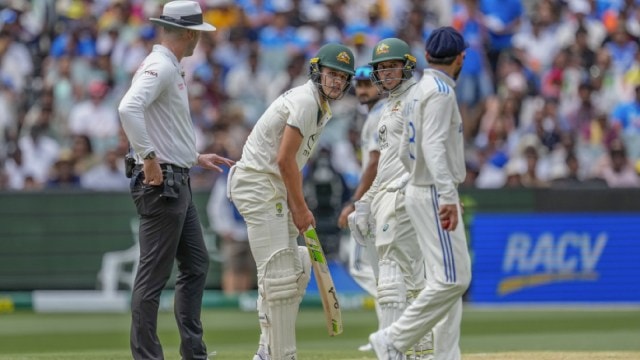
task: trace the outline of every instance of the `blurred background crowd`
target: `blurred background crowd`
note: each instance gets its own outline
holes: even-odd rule
[[[386,37],[398,37],[410,44],[418,61],[415,77],[425,68],[424,43],[433,28],[450,24],[462,32],[469,45],[456,92],[465,124],[468,176],[464,186],[483,188],[522,187],[640,187],[640,0],[200,0],[206,19],[217,27],[218,31],[204,34],[194,55],[183,60],[199,152],[211,151],[238,159],[246,136],[267,106],[285,90],[306,82],[308,60],[323,43],[340,41],[353,48],[357,66],[368,63],[374,43]],[[158,39],[158,32],[146,19],[160,14],[164,0],[0,0],[0,190],[73,189],[128,190],[128,181],[123,174],[123,156],[129,149],[118,120],[117,105],[130,83],[133,73]],[[321,149],[305,175],[344,188],[334,198],[315,200],[339,208],[345,193],[356,186],[360,172],[358,134],[366,113],[353,94],[333,104],[334,115],[320,141]],[[193,169],[193,188],[211,190],[218,175]]]

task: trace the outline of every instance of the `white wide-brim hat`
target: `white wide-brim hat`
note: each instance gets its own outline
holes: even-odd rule
[[[213,25],[204,22],[203,19],[202,11],[199,4],[194,1],[179,0],[169,2],[164,5],[162,15],[158,18],[149,18],[150,21],[156,24],[164,26],[170,26],[202,31],[215,31],[216,29]]]

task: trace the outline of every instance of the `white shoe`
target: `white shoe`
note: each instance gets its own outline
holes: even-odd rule
[[[430,331],[417,342],[419,343],[416,344],[405,353],[408,360],[432,360],[434,351],[433,340],[433,333]]]
[[[379,360],[406,360],[406,355],[396,349],[392,344],[388,336],[387,332],[383,329],[378,331],[374,333],[369,336],[369,341],[371,345]]]
[[[259,347],[256,353],[253,358],[253,360],[270,360],[270,356],[265,345],[259,345]]]
[[[368,352],[373,350],[372,345],[369,343],[362,345],[358,347],[358,351],[364,352]]]

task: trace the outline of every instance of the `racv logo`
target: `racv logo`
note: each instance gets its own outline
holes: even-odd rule
[[[529,233],[515,232],[509,236],[504,254],[502,269],[503,279],[498,283],[497,294],[503,296],[530,288],[559,282],[580,281],[596,281],[600,276],[597,269],[598,263],[607,245],[608,235],[605,231],[596,234],[576,231],[567,231],[559,234],[548,232],[542,233],[536,238]]]

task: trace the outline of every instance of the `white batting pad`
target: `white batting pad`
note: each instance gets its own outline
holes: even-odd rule
[[[397,263],[391,260],[385,259],[379,261],[379,277],[377,290],[378,292],[377,297],[380,308],[380,327],[385,328],[391,325],[394,321],[400,317],[407,305],[407,293],[406,286],[404,282],[404,277]]]
[[[298,255],[301,264],[302,272],[297,280],[298,301],[301,301],[306,291],[307,286],[310,280],[311,274],[311,268],[312,266],[308,248],[305,246],[298,246]]]
[[[266,264],[264,275],[264,295],[268,305],[268,311],[267,315],[269,323],[270,355],[272,360],[293,360],[297,359],[296,349],[295,324],[299,305],[298,284],[298,279],[301,275],[302,271],[298,256],[298,249],[286,248],[273,253]]]

